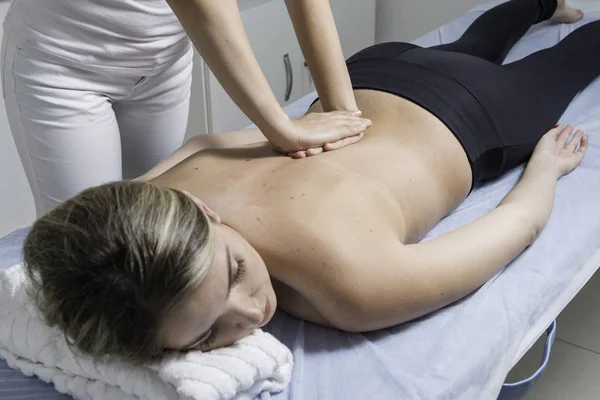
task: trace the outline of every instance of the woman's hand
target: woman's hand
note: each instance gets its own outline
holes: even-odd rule
[[[556,179],[568,174],[576,168],[583,159],[588,146],[588,138],[582,130],[577,130],[570,141],[569,136],[573,133],[574,127],[570,125],[563,126],[559,125],[551,130],[542,137],[535,148],[529,163],[540,163],[553,170],[556,174]]]
[[[277,151],[295,158],[302,158],[341,148],[356,143],[362,139],[365,130],[372,124],[370,120],[361,117],[361,112],[334,111],[325,113],[310,113],[298,119],[292,120],[284,132],[272,133],[266,136]]]

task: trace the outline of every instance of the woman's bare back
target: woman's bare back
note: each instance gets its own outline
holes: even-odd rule
[[[153,180],[156,184],[186,190],[201,199],[220,216],[223,222],[236,230],[258,250],[275,282],[280,306],[292,314],[317,322],[326,323],[317,315],[327,315],[328,304],[336,302],[331,287],[342,283],[334,277],[349,276],[357,269],[374,270],[369,253],[386,251],[385,247],[393,241],[407,244],[417,242],[442,218],[458,205],[468,193],[471,183],[471,171],[464,151],[452,134],[439,120],[423,109],[401,98],[381,92],[357,91],[356,96],[360,109],[374,123],[362,141],[347,148],[300,160],[294,160],[275,154],[266,142],[237,148],[207,149],[198,152]]]
[[[419,240],[443,217],[460,203],[468,193],[471,183],[471,171],[464,151],[452,133],[432,114],[412,103],[396,96],[381,92],[356,90],[356,97],[363,114],[375,122],[362,141],[341,151],[335,151],[300,160],[294,160],[275,154],[266,142],[235,148],[202,150],[169,170],[153,181],[188,190],[202,199],[226,220],[237,221],[256,207],[271,210],[285,210],[287,214],[311,215],[318,211],[324,213],[322,223],[328,223],[337,219],[345,219],[352,214],[372,211],[381,213],[399,233],[399,239],[406,243],[413,243]],[[334,194],[337,198],[331,210],[323,208]],[[368,198],[374,204],[353,204],[357,198]],[[318,110],[319,102],[312,108]]]

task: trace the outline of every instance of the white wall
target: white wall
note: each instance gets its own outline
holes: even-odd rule
[[[0,95],[0,237],[5,234],[19,227],[28,225],[35,219],[35,212],[33,200],[20,160],[18,156],[10,130],[5,110],[4,99]],[[0,21],[3,21],[10,3],[7,1],[0,1]],[[2,37],[2,31],[0,28],[0,41]]]
[[[463,14],[471,8],[487,1],[481,0],[377,0],[377,6],[376,39],[377,43],[391,41],[410,41]]]

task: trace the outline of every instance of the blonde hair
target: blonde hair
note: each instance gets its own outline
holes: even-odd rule
[[[163,325],[168,313],[201,285],[214,258],[215,239],[211,222],[205,212],[184,193],[142,182],[116,182],[86,190],[62,204],[35,222],[24,243],[24,260],[27,273],[32,282],[37,305],[48,323],[61,329],[73,347],[93,356],[115,355],[130,361],[142,362],[151,361],[163,353]]]

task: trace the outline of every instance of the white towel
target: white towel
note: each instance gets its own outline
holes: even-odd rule
[[[139,366],[115,360],[102,360],[74,353],[68,346],[63,334],[45,324],[38,310],[26,290],[29,284],[22,266],[18,265],[0,273],[0,357],[4,358],[10,366],[30,376],[34,374],[45,381],[53,383],[57,390],[79,399],[165,400],[252,399],[263,391],[277,392],[284,389],[290,381],[293,364],[292,355],[289,349],[268,333],[258,330],[248,337],[231,346],[204,353],[196,352],[173,355],[151,365]]]

